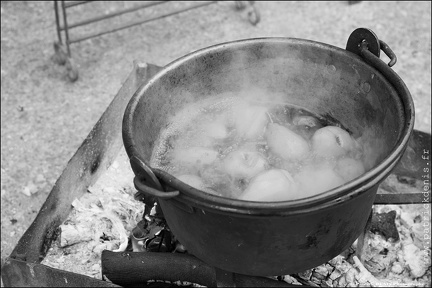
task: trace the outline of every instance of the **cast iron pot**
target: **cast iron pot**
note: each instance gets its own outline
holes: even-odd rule
[[[347,50],[321,43],[302,39],[284,38],[263,38],[243,40],[220,44],[196,51],[170,63],[145,85],[139,88],[133,96],[125,112],[123,123],[123,141],[135,174],[135,186],[148,196],[146,204],[157,199],[166,220],[173,233],[189,252],[211,265],[227,271],[243,274],[261,276],[291,274],[315,267],[333,258],[349,247],[360,236],[370,214],[378,186],[392,170],[403,155],[414,124],[414,110],[411,95],[403,82],[390,67],[379,59],[380,48],[394,59],[393,52],[368,29],[359,28],[352,33],[348,41]],[[151,154],[160,131],[167,126],[170,117],[187,105],[228,92],[239,92],[251,87],[262,89],[270,94],[284,94],[286,103],[297,105],[321,115],[331,115],[352,133],[355,138],[362,137],[367,140],[368,153],[377,160],[365,174],[339,187],[305,199],[279,202],[256,202],[231,199],[205,193],[182,182],[164,171],[150,167]]]

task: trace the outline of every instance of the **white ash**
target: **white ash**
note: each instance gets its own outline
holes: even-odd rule
[[[345,252],[326,263],[298,274],[269,277],[292,284],[300,285],[305,284],[318,287],[427,287],[431,284],[430,239],[430,212],[426,214],[422,204],[412,204],[410,205],[377,205],[373,207],[375,213],[383,213],[395,210],[397,215],[395,221],[401,239],[395,243],[391,238],[387,242],[384,237],[369,232],[366,238],[364,252],[361,256],[362,262],[354,253],[357,241]],[[72,235],[62,234],[57,242],[53,244],[42,263],[51,267],[93,277],[102,280],[100,260],[101,252],[105,249],[115,251],[126,247],[121,247],[125,236],[121,235],[122,227],[116,227],[113,222],[122,223],[123,233],[128,236],[139,220],[143,213],[143,204],[134,200],[133,173],[123,149],[113,164],[89,191],[86,195],[74,201],[74,209],[62,226],[63,230]],[[183,281],[175,284],[198,287],[202,286]],[[429,223],[429,234],[425,233],[425,225]],[[417,189],[406,185],[405,189]],[[66,246],[65,237],[69,241]],[[392,182],[396,177],[390,177]]]
[[[92,187],[89,187],[88,192],[79,199],[75,199],[72,204],[73,209],[68,218],[60,227],[61,232],[58,240],[52,245],[42,263],[51,267],[89,276],[102,280],[100,259],[102,250],[124,251],[128,243],[129,235],[132,230],[141,219],[144,211],[144,205],[134,199],[135,189],[132,184],[134,175],[130,167],[125,151],[122,150],[114,162]]]
[[[387,242],[383,236],[368,232],[366,239],[365,248],[362,255],[362,263],[353,253],[350,257],[338,256],[329,262],[298,274],[298,276],[309,284],[326,287],[430,287],[431,279],[431,258],[430,235],[427,225],[431,221],[430,212],[425,212],[423,204],[410,204],[408,205],[375,205],[373,209],[377,213],[384,213],[392,210],[396,211],[395,223],[401,239],[395,243],[390,238]],[[329,273],[329,266],[334,267],[333,271]],[[356,241],[351,248],[356,247]]]

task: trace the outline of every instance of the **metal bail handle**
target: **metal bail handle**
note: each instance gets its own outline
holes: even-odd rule
[[[365,50],[367,50],[379,58],[381,49],[390,59],[390,61],[388,64],[389,68],[395,65],[397,61],[397,57],[389,46],[383,41],[378,39],[377,35],[371,30],[366,28],[358,28],[352,32],[347,42],[346,49],[347,50],[356,54],[362,56]]]
[[[162,199],[168,199],[173,198],[179,195],[181,193],[178,191],[172,191],[166,192],[155,189],[148,186],[144,183],[137,177],[134,177],[134,185],[137,190],[151,196]]]
[[[135,174],[134,181],[134,185],[136,189],[146,195],[151,196],[155,198],[167,199],[172,198],[179,195],[179,191],[174,191],[168,192],[164,191],[163,187],[159,180],[148,166],[136,156],[132,156],[130,159],[131,167]],[[147,199],[149,203],[149,205],[157,199]]]

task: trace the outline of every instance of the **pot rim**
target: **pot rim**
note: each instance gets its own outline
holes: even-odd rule
[[[151,79],[140,87],[132,97],[125,111],[123,122],[123,137],[126,151],[131,158],[133,154],[147,164],[149,163],[140,157],[132,136],[132,122],[134,113],[140,100],[148,89],[169,71],[204,54],[224,49],[228,46],[233,47],[241,47],[248,44],[267,43],[285,43],[305,45],[311,45],[323,49],[329,49],[338,54],[344,54],[361,63],[368,66],[394,87],[403,106],[405,121],[393,150],[380,162],[361,176],[333,189],[325,191],[309,197],[293,200],[269,202],[263,202],[242,200],[209,194],[189,186],[163,170],[151,168],[157,177],[170,187],[181,192],[176,198],[185,202],[193,203],[203,208],[246,214],[265,214],[280,211],[314,210],[330,205],[345,202],[378,184],[385,179],[401,158],[406,148],[414,127],[414,106],[412,97],[407,87],[400,77],[388,66],[389,71],[396,75],[400,89],[396,89],[394,84],[379,71],[356,54],[341,48],[312,40],[284,37],[258,37],[220,43],[193,51],[171,62],[165,66]]]

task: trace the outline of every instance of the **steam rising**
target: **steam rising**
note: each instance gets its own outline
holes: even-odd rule
[[[365,172],[363,150],[350,134],[338,126],[333,126],[325,119],[306,110],[277,102],[263,101],[247,92],[246,96],[234,97],[227,95],[223,97],[194,103],[182,110],[172,119],[166,129],[162,131],[151,161],[152,167],[162,169],[177,177],[185,183],[206,193],[216,194],[220,196],[252,201],[280,201],[307,197],[336,187],[359,176]]]
[[[276,199],[261,197],[245,199],[245,191],[258,191],[267,180],[263,175],[282,175],[290,180],[277,183],[290,183],[286,200],[307,197],[341,185],[358,177],[372,168],[388,154],[400,133],[397,121],[402,118],[402,109],[399,104],[391,105],[397,95],[392,91],[388,92],[383,79],[351,61],[336,61],[336,56],[319,47],[296,45],[288,46],[276,43],[269,45],[261,43],[251,48],[241,45],[213,53],[211,57],[205,54],[181,67],[180,71],[161,85],[157,95],[165,95],[169,104],[147,111],[150,119],[158,118],[163,123],[154,143],[150,161],[150,167],[162,169],[200,190],[226,197],[238,198],[255,201],[271,201]],[[369,82],[370,90],[359,89],[365,78]],[[251,187],[252,183],[261,183],[258,190]],[[277,200],[281,200],[280,194],[273,191],[278,195]]]

